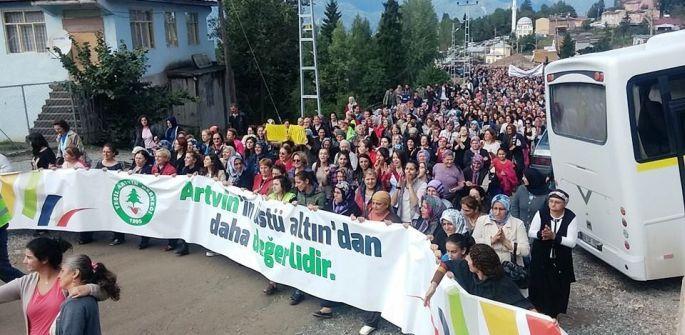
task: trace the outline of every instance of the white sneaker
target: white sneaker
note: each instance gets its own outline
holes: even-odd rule
[[[366,325],[365,325],[360,329],[359,334],[362,335],[368,335],[372,333],[372,332],[376,330],[376,328]]]
[[[217,253],[210,251],[208,251],[204,254],[208,257],[213,257],[218,255]]]

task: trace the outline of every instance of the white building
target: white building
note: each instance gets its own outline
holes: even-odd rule
[[[2,69],[0,80],[0,128],[14,140],[23,140],[37,119],[50,92],[50,83],[68,80],[68,74],[56,57],[46,49],[55,44],[69,49],[68,35],[72,36],[78,43],[89,42],[94,45],[97,33],[102,33],[107,43],[115,50],[122,41],[129,49],[144,48],[148,50],[149,65],[147,79],[158,84],[166,82],[165,69],[190,61],[192,54],[204,54],[214,61],[215,45],[208,37],[207,18],[216,2],[215,0],[74,0],[54,1],[0,0],[0,12],[2,25],[0,37],[0,62]]]
[[[533,23],[531,19],[527,17],[522,17],[517,21],[516,28],[516,38],[520,38],[534,33],[534,28]]]

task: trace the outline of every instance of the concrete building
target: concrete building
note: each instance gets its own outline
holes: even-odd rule
[[[508,44],[503,41],[500,41],[495,44],[489,47],[489,52],[485,56],[485,64],[491,64],[501,59],[511,56],[512,52],[512,47]]]
[[[534,30],[533,23],[531,19],[527,17],[522,17],[517,21],[516,28],[516,37],[519,38],[532,34],[533,34]]]
[[[59,60],[45,48],[58,45],[66,53],[70,49],[69,35],[78,43],[88,42],[94,44],[97,33],[102,33],[107,43],[115,50],[122,41],[128,49],[143,48],[148,50],[149,66],[146,76],[148,80],[158,84],[166,83],[165,70],[189,63],[193,54],[204,54],[214,61],[215,45],[208,37],[207,18],[217,1],[211,0],[90,0],[40,1],[0,0],[0,12],[2,16],[2,33],[0,37],[0,62],[3,74],[0,78],[0,127],[14,140],[23,140],[37,118],[49,96],[51,83],[64,81],[69,79]]]
[[[550,35],[550,20],[547,18],[540,18],[535,21],[535,34],[539,36],[545,37],[549,35]]]

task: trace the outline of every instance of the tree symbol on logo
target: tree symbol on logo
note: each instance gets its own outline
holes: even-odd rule
[[[141,201],[137,191],[136,188],[132,188],[132,189],[128,195],[127,200],[127,202],[132,204],[133,205],[128,208],[136,215],[139,209],[135,206],[138,202],[138,204],[142,204],[142,201]]]

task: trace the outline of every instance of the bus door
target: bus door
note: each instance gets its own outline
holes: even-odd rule
[[[648,276],[653,277],[656,273],[672,271],[683,271],[671,265],[669,270],[668,262],[658,262],[674,258],[674,253],[683,258],[679,233],[685,232],[685,163],[685,67],[680,67],[636,76],[627,83],[634,156],[638,163],[636,183],[642,195],[644,207],[640,208],[645,237],[648,248],[645,252]],[[656,261],[650,263],[649,258]]]

